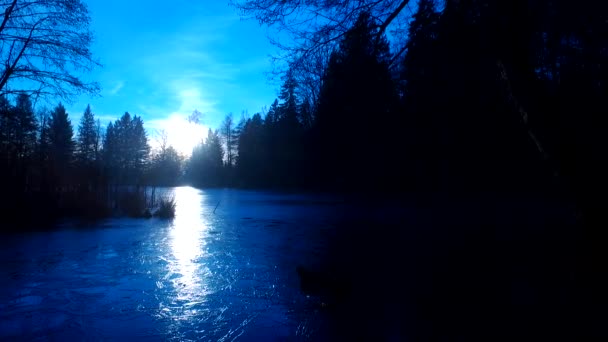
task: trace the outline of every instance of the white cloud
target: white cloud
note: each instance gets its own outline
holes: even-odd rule
[[[124,81],[118,81],[113,88],[108,91],[109,94],[111,95],[115,95],[124,87],[125,83]]]

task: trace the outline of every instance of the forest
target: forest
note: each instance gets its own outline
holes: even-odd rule
[[[442,2],[419,0],[406,29],[386,35],[391,16],[381,19],[378,9],[397,16],[409,2],[369,3],[365,6],[347,8],[330,21],[350,26],[339,33],[331,23],[306,33],[304,42],[292,49],[283,60],[279,97],[261,112],[237,118],[231,114],[197,146],[187,160],[164,141],[158,150],[152,151],[142,118],[128,113],[103,128],[88,106],[75,130],[62,104],[51,110],[34,107],[31,92],[4,91],[0,100],[0,151],[2,155],[3,207],[9,213],[20,207],[63,215],[87,215],[105,206],[112,188],[119,186],[165,186],[191,184],[202,187],[232,187],[316,190],[321,191],[395,194],[402,193],[441,193],[462,195],[478,193],[535,194],[557,195],[575,199],[588,222],[596,222],[605,206],[606,170],[604,101],[606,93],[608,46],[606,39],[606,4],[590,2],[577,6],[558,0],[499,2],[475,0]],[[264,7],[264,1],[250,0],[234,4],[243,14],[271,24],[284,21],[283,12],[300,5],[291,2],[273,3],[273,7]],[[398,33],[406,38],[399,49],[393,42]],[[319,5],[318,11],[335,9],[336,4]]]

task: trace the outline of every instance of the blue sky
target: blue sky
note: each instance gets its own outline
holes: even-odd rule
[[[136,0],[86,0],[89,8],[96,39],[91,49],[103,66],[85,77],[99,82],[103,89],[99,97],[81,96],[75,102],[66,105],[75,127],[88,102],[103,125],[128,111],[133,115],[142,115],[152,141],[157,129],[165,129],[169,135],[169,141],[185,153],[193,143],[201,140],[209,126],[216,129],[226,113],[233,112],[237,118],[244,109],[253,113],[270,104],[276,96],[277,85],[269,82],[264,73],[272,69],[268,56],[276,50],[268,41],[266,29],[259,26],[258,22],[241,20],[237,11],[228,5],[228,0],[174,0],[167,2]],[[199,127],[187,124],[186,117],[196,109],[203,113],[203,125]]]

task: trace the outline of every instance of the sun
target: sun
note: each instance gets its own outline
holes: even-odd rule
[[[161,128],[167,135],[167,143],[176,149],[178,153],[186,157],[190,156],[194,147],[201,143],[207,134],[207,127],[190,122],[185,117],[178,115],[171,115],[165,122]]]

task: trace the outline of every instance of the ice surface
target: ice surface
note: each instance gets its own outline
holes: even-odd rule
[[[3,261],[0,272],[0,339],[34,339],[43,337],[56,340],[127,339],[136,338],[168,340],[255,340],[306,339],[311,336],[309,313],[305,309],[307,299],[299,291],[295,267],[304,258],[337,205],[334,201],[308,196],[232,190],[200,190],[185,187],[173,189],[177,202],[176,218],[171,221],[156,220],[110,219],[88,227],[73,226],[67,223],[56,230],[8,236],[1,242],[0,255]]]

